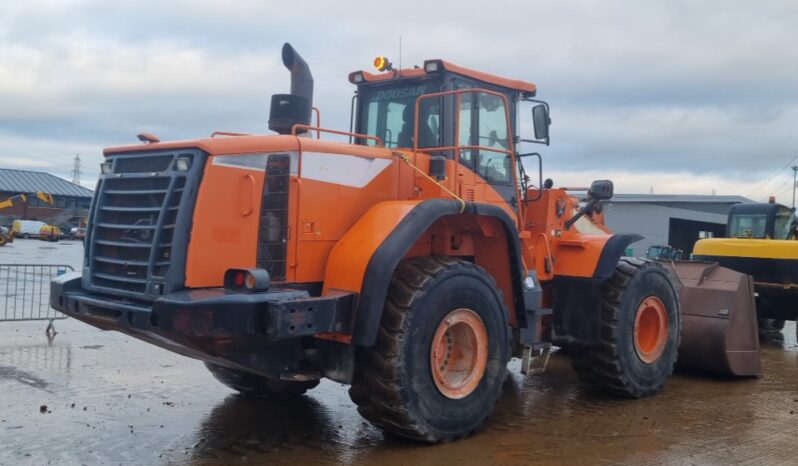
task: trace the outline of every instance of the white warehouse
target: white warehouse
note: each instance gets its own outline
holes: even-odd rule
[[[635,233],[643,235],[644,239],[632,244],[627,251],[627,255],[644,256],[650,245],[669,245],[684,252],[686,259],[692,251],[694,243],[700,238],[711,237],[721,237],[725,235],[728,211],[731,205],[739,203],[754,203],[749,199],[741,196],[719,195],[671,195],[617,194],[605,204],[605,222],[615,233]]]

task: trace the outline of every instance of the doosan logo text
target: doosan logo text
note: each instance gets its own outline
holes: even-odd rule
[[[373,100],[378,101],[390,99],[394,99],[419,96],[423,94],[426,86],[416,86],[414,87],[410,87],[384,90],[377,92]]]

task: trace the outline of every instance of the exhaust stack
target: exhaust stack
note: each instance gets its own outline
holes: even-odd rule
[[[313,94],[313,78],[307,63],[289,43],[285,43],[282,49],[282,59],[285,66],[291,73],[291,94],[276,94],[272,95],[269,123],[269,128],[280,134],[290,134],[294,125],[299,124],[309,125],[311,121]]]

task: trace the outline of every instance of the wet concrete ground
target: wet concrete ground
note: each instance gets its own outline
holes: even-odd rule
[[[547,373],[527,379],[518,375],[518,361],[511,363],[512,373],[496,411],[477,436],[450,444],[426,446],[387,437],[360,419],[343,386],[327,381],[294,402],[251,401],[243,399],[214,380],[201,363],[161,350],[117,333],[104,332],[72,320],[56,321],[57,336],[51,345],[44,336],[45,323],[0,323],[0,464],[370,464],[389,465],[488,464],[796,464],[798,460],[798,351],[793,323],[763,346],[764,377],[757,379],[729,380],[682,373],[674,375],[662,395],[642,400],[626,400],[609,397],[579,384],[566,356],[554,354]],[[81,245],[64,243],[53,249],[41,249],[46,243],[20,240],[0,250],[0,262],[58,262],[79,265]]]

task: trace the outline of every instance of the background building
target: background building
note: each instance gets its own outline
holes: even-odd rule
[[[52,195],[54,199],[54,204],[50,205],[43,202],[34,196],[28,196],[27,203],[20,202],[11,207],[0,210],[0,225],[8,226],[16,219],[39,220],[54,225],[66,227],[77,226],[87,217],[93,191],[55,176],[48,173],[22,170],[0,169],[0,201],[19,194],[29,194],[41,191]]]
[[[740,196],[702,195],[656,195],[616,194],[605,206],[605,222],[615,233],[637,233],[643,235],[644,239],[631,245],[632,251],[631,255],[644,256],[650,245],[669,245],[682,250],[686,259],[692,251],[694,243],[700,238],[711,237],[721,237],[725,235],[728,211],[731,205],[739,203],[754,203],[750,199]]]

